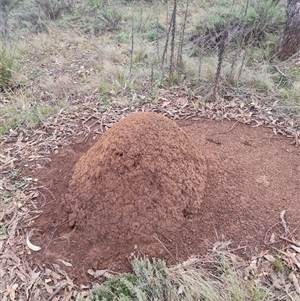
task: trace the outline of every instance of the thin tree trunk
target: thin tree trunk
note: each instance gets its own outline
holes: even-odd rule
[[[283,35],[278,42],[274,49],[275,55],[281,60],[285,60],[300,50],[300,0],[287,0],[287,6],[286,11],[287,15],[287,19]]]

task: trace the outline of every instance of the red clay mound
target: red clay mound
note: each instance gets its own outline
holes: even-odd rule
[[[66,207],[69,214],[69,225],[81,233],[92,246],[96,242],[111,245],[107,250],[100,250],[102,264],[109,258],[115,258],[120,247],[125,244],[130,248],[136,245],[151,253],[151,246],[157,237],[165,237],[172,238],[185,221],[190,212],[199,209],[205,188],[206,168],[205,159],[199,153],[183,130],[178,127],[174,122],[163,116],[155,113],[135,113],[116,124],[102,136],[98,142],[77,162],[74,171],[65,200]]]
[[[207,178],[201,210],[190,212],[179,230],[180,223],[184,220],[182,211],[190,200],[187,196],[179,201],[175,198],[176,194],[181,196],[181,192],[177,187],[168,195],[162,177],[171,183],[175,180],[180,187],[184,187],[183,180],[194,174],[182,164],[192,165],[194,149],[191,145],[187,149],[185,143],[189,140],[181,130],[164,132],[157,121],[150,123],[145,135],[140,135],[142,129],[131,118],[138,115],[133,115],[116,125],[95,144],[100,145],[105,140],[110,153],[108,164],[117,168],[117,161],[123,168],[128,167],[124,175],[120,175],[117,170],[107,172],[107,177],[98,182],[94,182],[95,187],[87,186],[87,175],[94,175],[96,181],[99,158],[103,157],[100,147],[94,163],[89,170],[87,165],[82,171],[82,178],[75,181],[74,166],[78,169],[80,157],[85,154],[94,143],[93,139],[61,148],[43,168],[30,163],[30,176],[39,178],[41,189],[39,204],[44,213],[32,222],[31,227],[35,229],[31,242],[43,249],[27,256],[30,263],[52,268],[52,264],[58,264],[61,269],[65,269],[78,285],[90,281],[88,269],[108,269],[116,271],[130,271],[130,265],[127,259],[134,250],[134,244],[142,252],[155,257],[166,259],[169,264],[185,259],[194,254],[204,254],[218,239],[232,240],[232,248],[237,248],[246,258],[272,247],[281,249],[283,230],[280,215],[283,210],[288,210],[285,217],[292,235],[286,238],[299,237],[300,196],[300,150],[289,144],[291,139],[273,134],[272,129],[261,127],[252,127],[238,123],[214,121],[205,119],[177,121],[177,125],[187,133],[196,149],[204,154],[207,167]],[[76,222],[75,227],[69,227],[70,211],[66,212],[65,198],[68,194],[68,206],[77,212],[76,205],[81,198],[83,204],[90,209],[90,215],[80,219],[74,215],[72,220]],[[151,166],[159,166],[164,163],[160,178],[154,175],[149,168],[148,174],[135,179],[143,179],[146,183],[130,183],[129,174],[132,180],[146,162]],[[123,186],[115,186],[114,194],[118,193],[119,198],[114,198],[112,191],[104,193],[104,185],[115,174],[117,183],[127,175]],[[165,221],[163,216],[171,215],[168,206],[163,206],[172,198],[179,204],[178,217],[172,216],[170,221]],[[144,146],[141,157],[124,160],[128,153],[134,153],[135,145]],[[156,141],[155,147],[154,162],[146,161],[150,152],[147,147],[151,141]],[[169,163],[168,169],[160,154],[169,154],[179,159]],[[121,141],[115,151],[110,140],[115,130]],[[131,230],[138,226],[134,222],[139,223],[144,227],[149,227],[149,233],[144,232],[141,226],[127,242],[127,238],[132,236]],[[132,205],[126,204],[116,209],[125,198],[126,190]],[[100,201],[106,211],[96,213],[94,208]],[[199,185],[204,185],[201,179],[194,178],[201,184],[194,186],[201,198],[202,193]],[[119,125],[126,124],[131,128],[130,135],[122,125],[122,131],[117,131]],[[120,146],[124,146],[123,156],[112,155],[120,151]],[[201,157],[199,157],[201,168],[200,172],[204,172],[205,166]],[[152,193],[143,193],[141,186],[151,189]],[[158,143],[164,134],[168,136],[162,145]],[[65,267],[60,260],[70,262],[72,267]],[[154,120],[166,120],[158,115],[153,115]],[[186,155],[186,160],[180,161],[180,152]],[[167,173],[176,173],[176,177],[167,177]],[[177,137],[182,137],[182,142],[175,144]],[[158,221],[147,225],[148,221],[155,218]],[[159,241],[152,236],[158,228],[157,236]],[[132,167],[133,162],[139,162],[138,167]],[[172,145],[176,145],[175,150],[168,151]],[[142,214],[147,214],[147,220],[142,219]],[[156,225],[161,221],[165,228]],[[136,191],[145,195],[140,198]],[[158,204],[152,203],[153,199],[158,200]],[[107,237],[101,236],[102,232],[107,233]],[[142,143],[137,144],[139,135]],[[70,202],[73,195],[76,202]],[[127,135],[121,139],[122,133]],[[123,187],[124,195],[120,195]],[[275,238],[275,243],[269,244]],[[93,188],[96,193],[91,193]]]

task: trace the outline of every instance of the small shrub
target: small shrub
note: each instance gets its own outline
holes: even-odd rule
[[[4,43],[5,44],[6,44],[9,38],[10,24],[12,11],[18,8],[19,2],[22,0],[0,0],[0,30],[1,38],[3,39]]]
[[[103,0],[87,0],[88,5],[91,7],[92,11],[95,11],[102,8],[103,6]]]
[[[69,1],[59,0],[35,0],[35,2],[40,8],[43,12],[46,17],[47,18],[51,20],[55,20],[59,19],[62,13],[62,11],[70,10],[73,4],[73,3]]]
[[[191,37],[190,40],[197,44],[202,44],[206,50],[216,47],[220,41],[220,37],[224,34],[225,30],[228,32],[227,42],[239,42],[244,41],[261,45],[265,41],[268,34],[279,34],[282,30],[286,17],[284,8],[279,8],[274,1],[270,0],[262,1],[258,2],[253,0],[250,0],[248,4],[244,1],[238,3],[233,6],[227,2],[220,6],[222,7],[216,6],[202,21],[203,25],[199,26],[200,31]]]
[[[18,5],[21,0],[1,0],[0,3],[0,10],[1,12],[6,11],[10,11],[18,6]]]
[[[97,16],[98,14],[98,19],[101,21],[102,25],[101,27],[103,31],[112,31],[116,30],[119,24],[122,19],[122,17],[121,13],[114,9],[107,9],[103,10],[99,10]]]
[[[158,36],[156,31],[151,31],[153,30],[149,31],[146,35],[147,40],[150,42],[152,42],[158,39]]]
[[[133,287],[137,285],[137,280],[135,276],[131,274],[123,274],[123,275],[109,279],[104,285],[98,286],[93,292],[92,296],[91,301],[98,301],[102,300],[109,301],[119,300],[124,301],[137,301],[138,299],[135,292]]]
[[[278,257],[275,257],[275,261],[273,263],[273,268],[276,273],[281,274],[287,274],[287,276],[289,272],[289,268],[287,267],[282,259]]]
[[[19,11],[16,15],[17,19],[18,17],[19,23],[21,28],[28,28],[28,29],[36,34],[39,33],[44,32],[49,33],[48,28],[46,25],[45,18],[38,13],[39,12],[31,11],[30,9],[26,9],[26,10]]]
[[[172,267],[167,267],[165,262],[161,260],[155,260],[151,263],[148,258],[140,259],[136,259],[132,262],[133,274],[124,274],[110,279],[102,285],[94,289],[91,297],[86,300],[91,301],[145,301],[149,300],[156,301],[189,301],[196,300],[217,301],[248,300],[254,301],[279,300],[273,297],[269,287],[264,286],[251,280],[245,280],[225,253],[221,253],[210,260],[210,265],[207,265],[208,261],[195,258],[191,258],[184,262]]]

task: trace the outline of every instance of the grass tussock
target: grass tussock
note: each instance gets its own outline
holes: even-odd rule
[[[158,301],[190,301],[195,300],[218,301],[231,301],[235,300],[246,301],[265,301],[278,300],[270,286],[262,285],[259,281],[245,277],[243,273],[243,263],[241,260],[237,266],[236,256],[226,252],[221,252],[209,258],[192,258],[175,266],[167,267],[164,261],[160,260],[153,260],[152,262],[147,258],[135,258],[132,263],[133,274],[123,274],[110,278],[102,285],[98,285],[92,292],[87,301],[97,301],[104,300],[109,301],[118,300],[125,301],[129,300],[134,301],[145,301],[149,300]]]
[[[17,66],[15,54],[9,49],[5,49],[0,50],[0,89],[5,90],[15,85],[15,75],[17,71]]]
[[[11,92],[9,95],[9,101],[0,101],[0,134],[2,135],[11,130],[21,130],[25,128],[33,128],[40,124],[49,116],[59,111],[63,107],[62,102],[56,104],[52,103],[43,103],[37,100],[33,100],[27,95],[24,92],[20,93],[15,93]]]

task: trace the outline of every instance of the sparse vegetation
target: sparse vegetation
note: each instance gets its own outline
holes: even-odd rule
[[[127,103],[133,93],[147,99],[164,92],[164,88],[180,89],[188,87],[189,93],[194,94],[201,90],[205,96],[213,87],[220,97],[238,90],[239,95],[243,92],[243,88],[252,89],[254,93],[268,93],[285,103],[297,103],[297,89],[300,75],[295,71],[293,76],[289,76],[289,71],[279,62],[270,62],[272,50],[282,31],[285,19],[285,12],[282,2],[266,1],[262,2],[252,1],[243,1],[233,5],[230,1],[222,1],[220,5],[213,6],[202,3],[184,2],[178,1],[176,7],[169,3],[159,3],[156,7],[144,2],[137,8],[134,2],[116,3],[91,0],[78,4],[72,1],[43,0],[35,0],[25,4],[17,2],[10,10],[11,22],[15,27],[14,36],[15,40],[25,32],[31,32],[30,41],[30,52],[24,44],[24,56],[16,61],[22,66],[22,75],[30,79],[33,85],[41,84],[50,97],[68,97],[71,89],[80,95],[91,94],[99,101],[120,97]],[[229,33],[224,43],[224,51],[221,58],[216,47],[224,29]],[[10,65],[2,73],[2,85],[7,85],[12,75]],[[36,66],[30,55],[34,52],[43,62],[42,67]],[[283,70],[288,77],[284,78],[278,70]],[[58,62],[54,70],[51,70],[52,62]],[[65,90],[53,94],[53,86],[58,90]],[[57,86],[54,77],[62,79]],[[42,33],[46,36],[34,36],[33,33]],[[216,77],[216,70],[219,69],[218,81]],[[71,12],[64,16],[65,11]],[[204,10],[207,15],[202,17]],[[36,99],[37,94],[31,98]]]
[[[32,128],[36,126],[41,122],[48,116],[58,111],[60,107],[59,105],[52,106],[36,101],[32,101],[29,96],[23,93],[14,94],[10,92],[9,102],[0,103],[0,134],[5,134],[8,130],[13,129],[19,130],[23,128]]]
[[[155,260],[151,263],[148,258],[137,258],[132,261],[133,274],[122,274],[106,281],[104,285],[97,286],[93,291],[88,301],[105,301],[122,300],[141,301],[154,300],[159,301],[166,300],[179,301],[196,300],[219,301],[230,301],[234,300],[249,301],[264,301],[278,300],[271,285],[267,286],[262,286],[260,282],[245,278],[243,269],[235,267],[230,257],[230,254],[225,252],[217,255],[208,261],[198,258],[192,258],[187,261],[172,267],[167,267],[164,261],[159,260]]]

